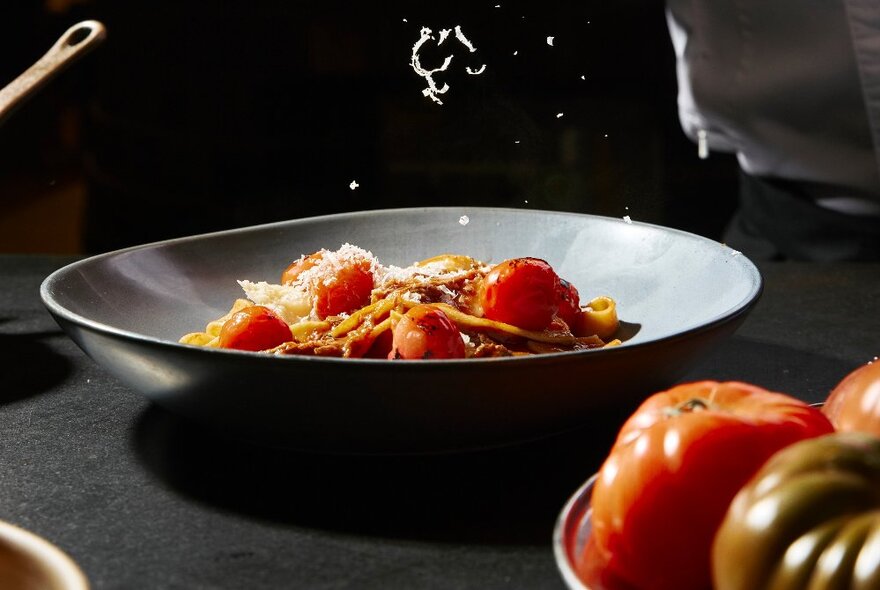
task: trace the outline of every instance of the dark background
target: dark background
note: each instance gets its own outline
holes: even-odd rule
[[[93,253],[170,237],[338,211],[426,205],[478,205],[566,210],[621,217],[673,226],[718,239],[736,200],[736,164],[732,156],[715,154],[702,161],[679,127],[675,102],[674,58],[661,4],[632,0],[571,4],[567,2],[298,2],[254,0],[247,3],[125,0],[28,0],[2,3],[4,34],[0,36],[0,86],[8,83],[38,59],[70,25],[92,17],[108,27],[107,42],[58,77],[0,126],[0,252]],[[453,64],[436,79],[451,86],[439,106],[421,94],[426,84],[410,67],[411,52],[423,25],[436,31],[459,25],[478,51],[470,53],[452,36],[441,46],[428,42],[420,53],[424,67],[437,67],[450,52]],[[476,77],[464,72],[485,63],[488,68]]]

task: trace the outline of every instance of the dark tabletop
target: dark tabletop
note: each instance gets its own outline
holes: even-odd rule
[[[623,416],[603,416],[575,432],[500,450],[427,457],[356,457],[308,455],[253,447],[202,429],[159,408],[103,371],[63,334],[40,303],[38,288],[44,276],[73,259],[41,256],[0,256],[0,348],[4,378],[0,390],[0,518],[39,534],[64,549],[79,563],[95,588],[480,588],[563,589],[550,546],[554,521],[567,498],[599,465]],[[766,284],[762,298],[739,331],[690,372],[687,379],[745,380],[812,401],[820,401],[845,374],[880,353],[880,265],[776,263],[760,266]]]

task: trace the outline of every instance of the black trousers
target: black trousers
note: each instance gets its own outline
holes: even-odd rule
[[[724,242],[754,260],[849,261],[880,261],[880,217],[849,215],[818,206],[798,183],[755,177],[741,172],[740,177],[740,199],[739,208],[725,231]]]

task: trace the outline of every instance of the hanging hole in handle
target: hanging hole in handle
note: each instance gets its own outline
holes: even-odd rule
[[[66,46],[74,47],[87,39],[93,34],[94,30],[92,27],[84,25],[77,28],[71,32],[65,44]]]

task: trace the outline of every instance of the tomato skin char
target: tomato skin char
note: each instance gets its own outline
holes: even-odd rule
[[[535,258],[516,258],[507,260],[492,268],[485,277],[481,291],[481,304],[484,317],[529,330],[541,330],[549,326],[558,310],[559,277],[546,261]]]
[[[443,311],[429,304],[421,304],[413,307],[399,319],[393,330],[392,350],[388,355],[388,359],[448,359],[465,357],[465,346],[460,332],[456,326]]]
[[[256,351],[268,350],[291,340],[291,332],[287,323],[271,310],[262,306],[255,305],[247,307],[236,313],[223,324],[219,337],[220,347],[239,350]]]

